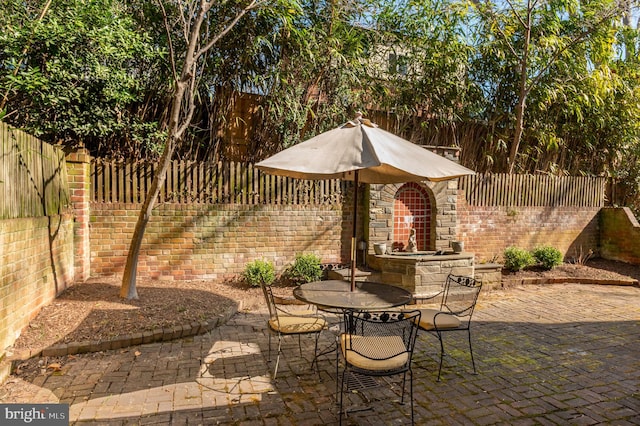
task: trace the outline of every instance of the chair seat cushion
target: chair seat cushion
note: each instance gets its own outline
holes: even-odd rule
[[[317,317],[311,317],[287,315],[279,315],[278,320],[274,319],[269,320],[269,325],[272,330],[285,334],[297,334],[318,332],[326,328],[327,323],[323,318]]]
[[[455,316],[447,313],[443,313],[436,309],[420,309],[421,317],[419,327],[425,330],[436,330],[436,324],[438,329],[448,329],[457,328],[461,325],[461,321]],[[437,321],[437,324],[434,322]]]
[[[403,340],[400,336],[360,336],[356,335],[342,334],[340,338],[341,348],[342,354],[347,362],[355,367],[367,370],[379,371],[394,370],[405,366],[409,360],[409,356]],[[367,356],[360,355],[365,353]]]

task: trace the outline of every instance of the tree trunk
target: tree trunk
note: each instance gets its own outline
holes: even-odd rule
[[[166,179],[166,175],[172,159],[176,144],[182,134],[181,128],[179,125],[179,119],[182,109],[182,105],[186,90],[189,73],[183,71],[183,77],[181,81],[176,82],[176,90],[172,104],[172,109],[169,124],[167,141],[160,162],[160,168],[155,175],[150,188],[146,196],[137,221],[128,254],[120,292],[120,297],[130,299],[137,299],[136,276],[138,260],[144,234],[151,215],[161,189]],[[193,63],[193,61],[186,61],[185,66]]]
[[[520,97],[518,104],[516,107],[516,121],[515,126],[514,135],[511,147],[508,162],[508,166],[509,174],[513,174],[515,165],[515,161],[518,153],[521,140],[523,132],[524,120],[524,112],[525,108],[526,96],[524,97]]]
[[[524,125],[524,114],[526,106],[526,101],[529,89],[527,88],[528,66],[528,59],[531,36],[532,20],[532,8],[528,7],[527,21],[524,27],[525,31],[525,37],[522,56],[520,63],[520,77],[518,99],[518,103],[516,107],[516,120],[513,139],[509,154],[508,165],[509,174],[514,173],[515,162],[519,151],[519,147],[522,137]]]
[[[169,137],[160,162],[160,168],[155,175],[149,190],[146,196],[137,221],[127,257],[120,293],[120,298],[133,299],[138,299],[136,284],[136,276],[140,250],[145,231],[158,197],[160,191],[166,179],[166,174],[169,167],[174,150],[175,142]]]

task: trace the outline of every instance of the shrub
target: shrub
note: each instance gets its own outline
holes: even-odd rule
[[[248,263],[245,267],[243,274],[243,278],[250,286],[257,287],[262,283],[266,285],[271,285],[275,279],[275,272],[273,264],[270,261],[256,260],[255,261]]]
[[[515,272],[515,271],[519,271],[529,266],[533,265],[535,261],[533,255],[528,251],[524,249],[516,247],[511,246],[506,248],[503,253],[505,269]]]
[[[551,246],[541,246],[533,249],[533,255],[536,261],[546,270],[550,270],[555,267],[560,265],[563,261],[563,257],[562,253],[558,249]]]
[[[287,278],[297,283],[305,283],[319,280],[322,275],[321,259],[316,254],[297,254],[294,263],[286,270],[285,274]]]

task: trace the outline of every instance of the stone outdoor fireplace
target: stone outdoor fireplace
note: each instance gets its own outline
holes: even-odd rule
[[[367,243],[366,265],[379,272],[377,279],[387,283],[403,287],[412,292],[416,299],[426,298],[438,292],[448,273],[474,276],[474,253],[454,252],[451,243],[457,240],[457,213],[458,179],[448,181],[375,185],[370,185],[368,194],[369,216],[365,218],[364,237]],[[411,228],[415,230],[415,238],[418,252],[414,253],[405,251]],[[386,253],[378,254],[374,253],[374,245],[384,243],[387,249]]]

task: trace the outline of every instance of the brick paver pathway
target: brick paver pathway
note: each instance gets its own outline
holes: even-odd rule
[[[414,364],[414,382],[416,423],[422,425],[547,425],[640,424],[640,289],[636,287],[558,284],[543,286],[528,286],[483,293],[476,311],[473,344],[479,374],[472,375],[465,333],[451,333],[445,340],[448,350],[441,383],[437,383],[438,340],[425,332],[420,336]],[[277,382],[270,380],[273,364],[267,362],[267,335],[264,311],[236,314],[228,323],[205,335],[168,342],[137,346],[123,350],[67,357],[61,372],[39,376],[30,385],[29,395],[10,394],[13,399],[2,402],[61,402],[70,404],[71,421],[95,424],[148,424],[321,425],[338,423],[335,402],[335,358],[333,354],[320,360],[319,374],[309,370],[313,347],[311,339],[303,337],[303,357],[299,356],[297,338],[286,339]],[[368,409],[350,413],[344,423],[353,425],[408,424],[410,419],[409,405],[399,405],[401,378],[378,380],[381,386],[348,395],[348,407]],[[321,345],[331,344],[332,334],[323,333]]]

